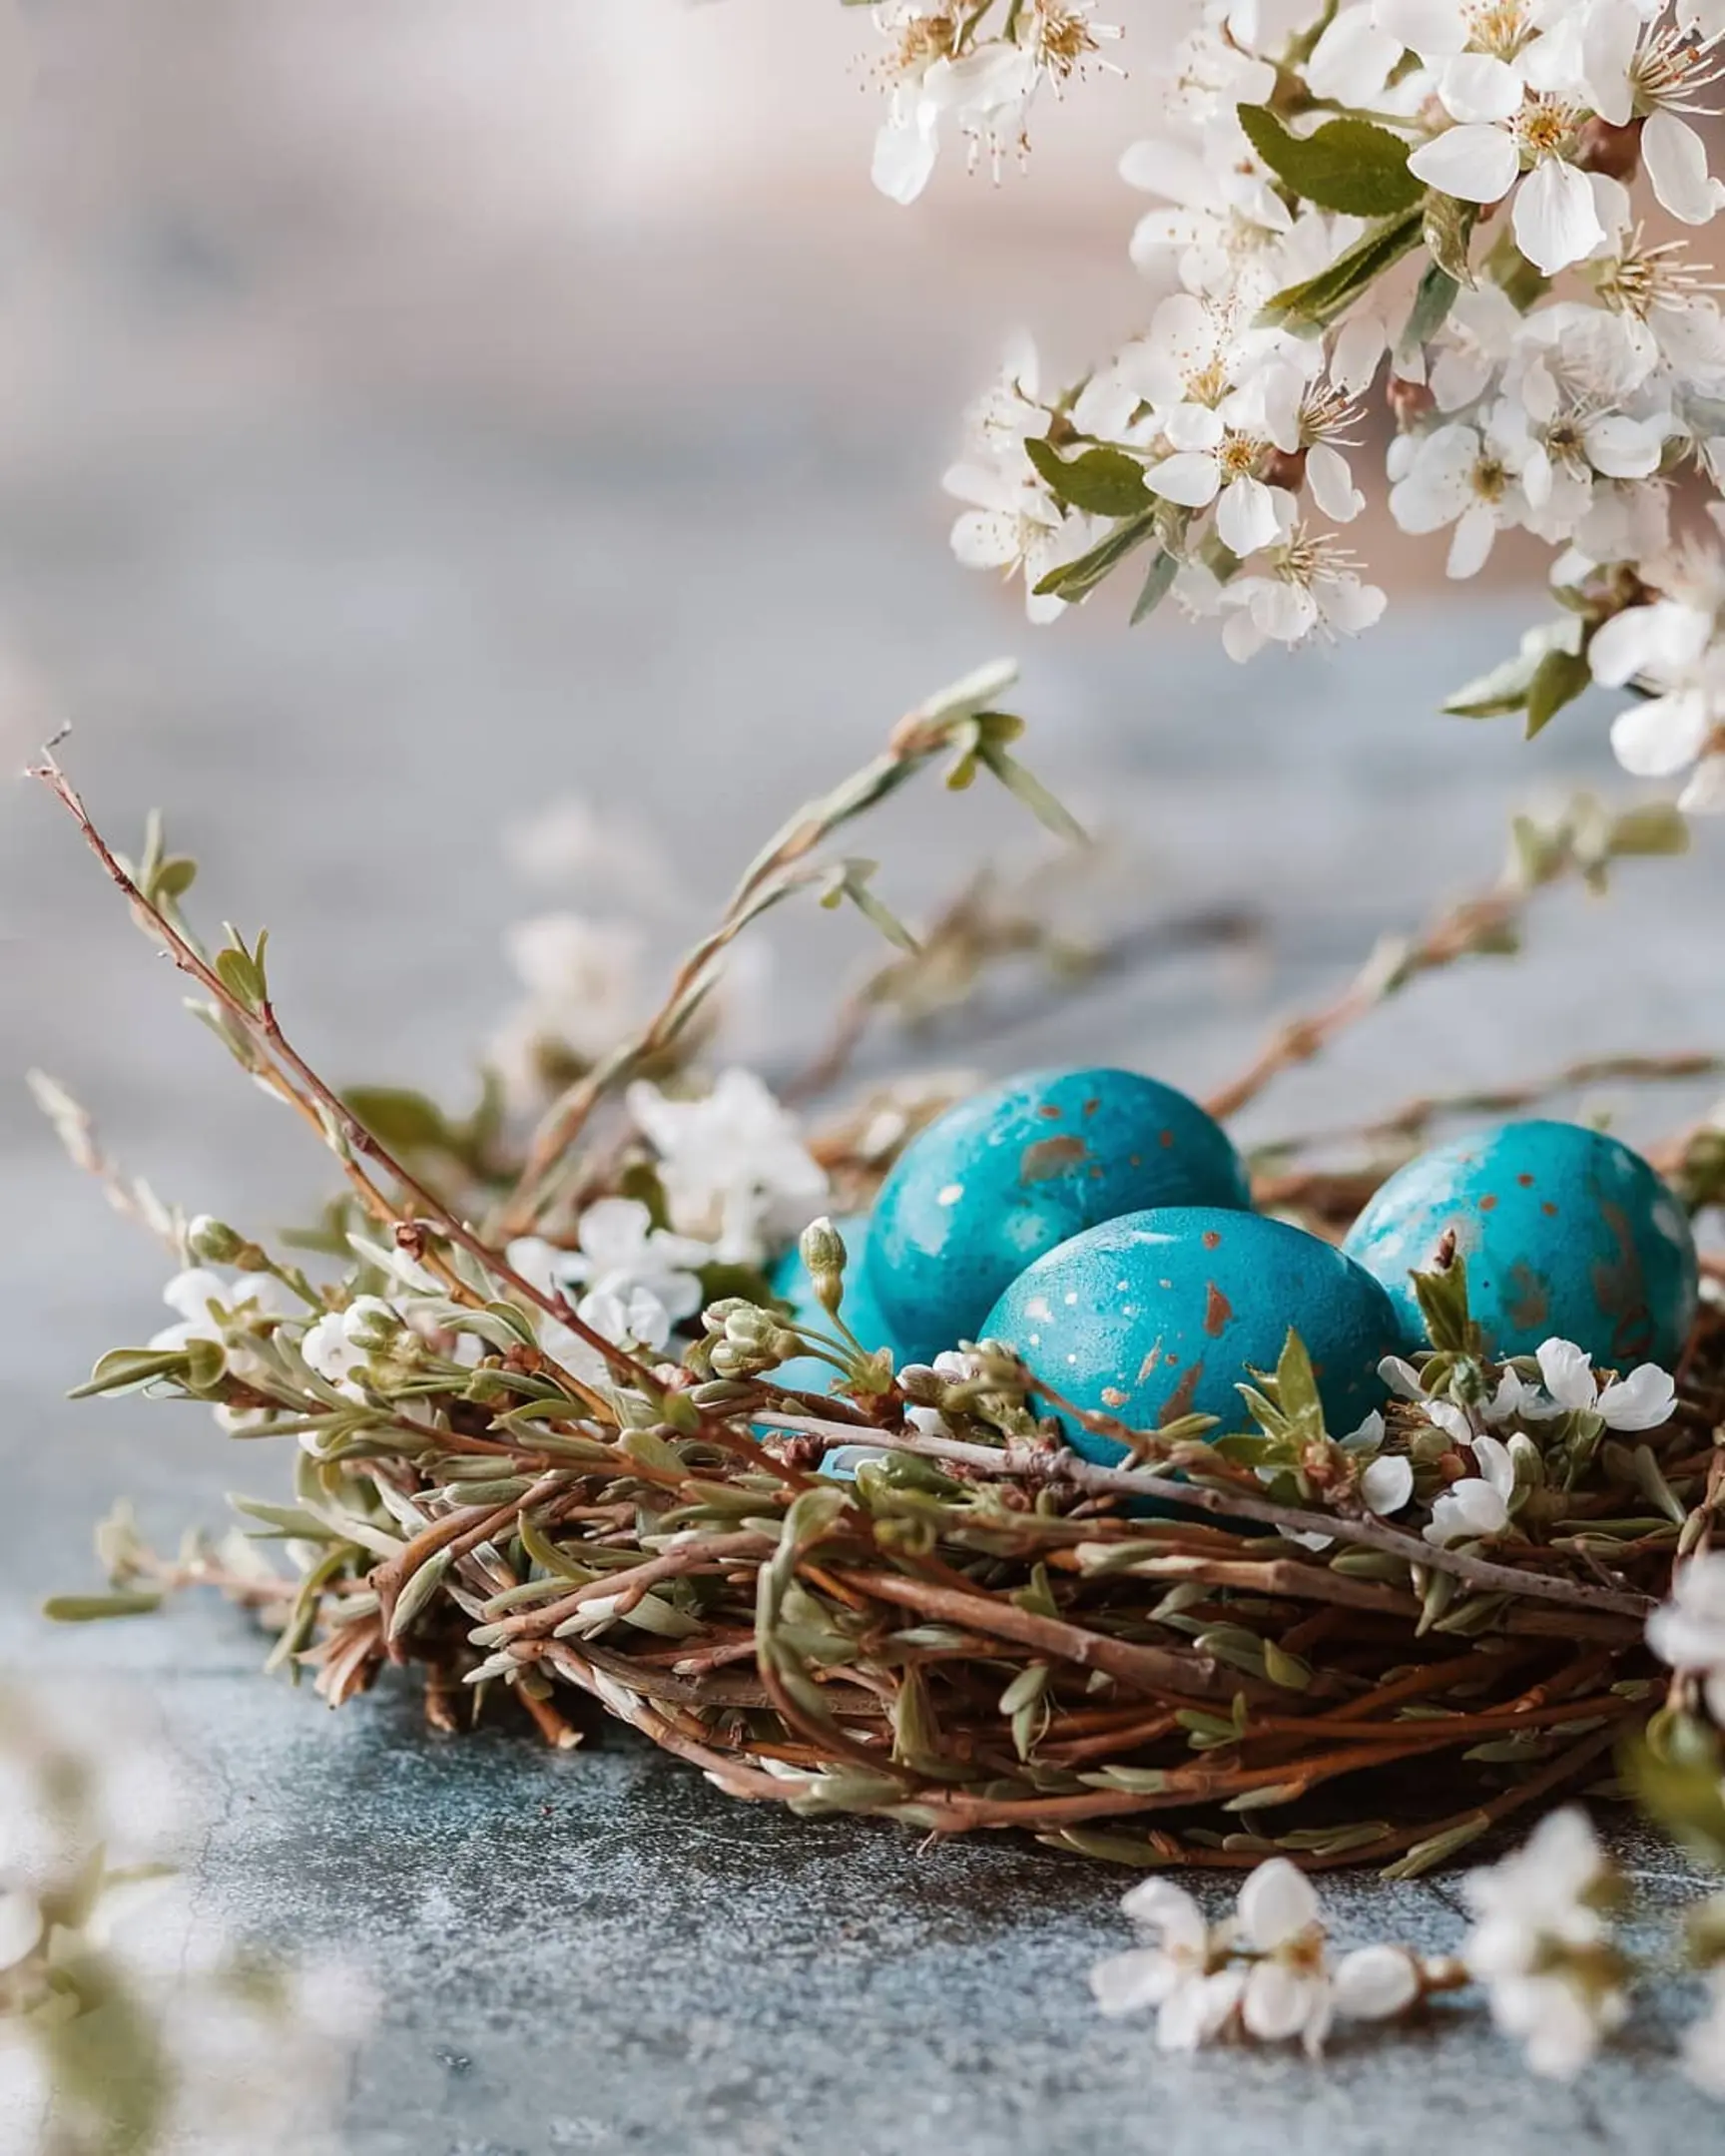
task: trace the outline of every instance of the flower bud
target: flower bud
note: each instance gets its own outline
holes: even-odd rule
[[[258,1270],[262,1254],[229,1225],[208,1215],[200,1215],[191,1222],[187,1231],[187,1243],[190,1254],[201,1263],[240,1267],[249,1270]],[[255,1261],[251,1267],[245,1266],[248,1257]]]
[[[368,1352],[385,1349],[393,1346],[403,1330],[403,1321],[390,1305],[376,1296],[361,1296],[343,1313],[342,1332],[350,1344]]]
[[[843,1297],[843,1280],[848,1255],[844,1241],[828,1217],[822,1216],[809,1225],[800,1239],[800,1256],[813,1284],[817,1299],[830,1314],[837,1312]]]

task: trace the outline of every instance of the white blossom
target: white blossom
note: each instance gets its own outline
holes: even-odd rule
[[[1461,1949],[1469,1971],[1487,1987],[1493,2019],[1525,2045],[1529,2065],[1539,2074],[1571,2078],[1592,2055],[1602,2037],[1621,2023],[1628,2006],[1619,1963],[1611,1948],[1605,1902],[1611,1870],[1584,1813],[1571,1806],[1547,1816],[1522,1849],[1490,1868],[1469,1871],[1460,1886],[1475,1919]]]
[[[1021,575],[1025,589],[1026,616],[1035,625],[1057,619],[1067,603],[1056,593],[1039,593],[1036,587],[1051,573],[1085,554],[1107,528],[1100,520],[1062,508],[1035,470],[1020,456],[1016,471],[978,462],[958,462],[941,479],[944,490],[968,506],[952,526],[951,545],[954,556],[965,567],[1000,570],[1008,579]]]
[[[1676,1408],[1674,1378],[1654,1363],[1641,1363],[1626,1376],[1600,1387],[1586,1352],[1573,1344],[1554,1338],[1543,1343],[1536,1353],[1546,1397],[1542,1399],[1535,1389],[1523,1393],[1518,1410],[1529,1419],[1546,1419],[1562,1413],[1585,1412],[1595,1414],[1610,1428],[1625,1431],[1648,1430],[1667,1421]]]
[[[1243,663],[1272,642],[1291,647],[1314,641],[1332,642],[1363,633],[1382,619],[1387,597],[1381,588],[1362,581],[1352,555],[1324,536],[1296,527],[1256,557],[1261,566],[1219,588],[1216,600],[1224,615],[1223,642],[1229,657]]]
[[[875,186],[896,203],[909,204],[921,194],[934,170],[942,128],[951,123],[967,143],[967,161],[972,167],[985,155],[998,179],[1008,152],[1022,149],[1028,108],[1044,81],[1058,88],[1107,42],[1121,36],[1118,26],[1092,20],[1095,0],[1030,0],[1015,16],[1011,35],[966,42],[965,14],[949,0],[876,0],[872,17],[889,44],[883,69],[888,85],[888,113],[876,137],[872,173]]]
[[[1725,1728],[1725,1551],[1710,1551],[1691,1557],[1674,1572],[1670,1599],[1652,1613],[1646,1627],[1648,1644],[1661,1659],[1676,1669],[1699,1676],[1710,1716]]]
[[[1439,1547],[1474,1539],[1487,1539],[1503,1532],[1509,1524],[1509,1502],[1515,1490],[1515,1467],[1507,1447],[1499,1439],[1482,1433],[1470,1437],[1471,1452],[1479,1473],[1453,1481],[1434,1500],[1432,1520],[1424,1530],[1426,1540]],[[1443,1403],[1429,1403],[1428,1412],[1436,1420],[1435,1407]]]
[[[615,1197],[597,1200],[581,1214],[577,1227],[577,1249],[563,1253],[558,1275],[563,1283],[587,1287],[593,1292],[626,1295],[635,1287],[649,1291],[675,1323],[691,1316],[700,1307],[702,1291],[697,1269],[711,1260],[711,1247],[705,1242],[654,1226],[648,1206],[637,1200]]]
[[[1393,445],[1391,512],[1402,529],[1414,534],[1428,533],[1454,525],[1445,571],[1452,580],[1470,578],[1485,564],[1498,531],[1525,521],[1529,505],[1519,483],[1515,443],[1492,438],[1470,423],[1450,422],[1419,437],[1403,436]]]
[[[340,1312],[327,1313],[308,1328],[298,1346],[305,1363],[327,1382],[356,1401],[365,1395],[353,1375],[367,1362],[371,1349],[359,1337],[375,1337],[375,1329],[398,1330],[402,1324],[401,1316],[390,1304],[375,1296],[359,1296]]]
[[[1159,2046],[1187,2051],[1233,2033],[1266,2042],[1299,2040],[1310,2056],[1319,2054],[1335,2017],[1384,2020],[1406,2011],[1423,1993],[1426,1975],[1416,1956],[1385,1943],[1355,1949],[1331,1965],[1322,1908],[1312,1883],[1286,1858],[1276,1857],[1257,1867],[1242,1886],[1233,1921],[1212,1927],[1191,1895],[1165,1879],[1149,1879],[1126,1892],[1121,1906],[1146,1937],[1143,1945],[1100,1962],[1091,1972],[1091,1987],[1104,2013],[1119,2015],[1154,2007]]]
[[[1265,2042],[1298,2038],[1310,2056],[1321,2051],[1333,2017],[1331,1978],[1325,1961],[1325,1932],[1318,1897],[1307,1876],[1285,1858],[1272,1858],[1249,1875],[1239,1896],[1237,1919],[1242,1937],[1256,1955],[1248,1973],[1240,2003],[1241,2020],[1247,2032]]]
[[[226,1312],[230,1321],[242,1323],[252,1318],[285,1319],[299,1314],[303,1307],[284,1282],[269,1274],[242,1274],[230,1280],[211,1268],[194,1267],[176,1274],[163,1289],[163,1301],[178,1314],[178,1322],[153,1336],[148,1347],[161,1352],[178,1351],[197,1342],[224,1343],[223,1321],[218,1312]]]
[[[511,924],[504,936],[505,955],[526,992],[492,1038],[487,1055],[511,1106],[530,1109],[542,1098],[562,1062],[591,1062],[625,1036],[638,1015],[644,939],[635,926],[591,919],[570,910],[539,914]]]
[[[1213,1951],[1210,1927],[1193,1896],[1164,1879],[1150,1878],[1131,1888],[1122,1899],[1123,1910],[1145,1936],[1147,1943],[1099,1962],[1091,1971],[1091,1986],[1102,2012],[1116,2016],[1148,2008],[1157,2009],[1157,2042],[1166,2050],[1193,2050],[1220,2034],[1237,2006],[1244,1980],[1243,1972],[1226,1966]]]
[[[757,1262],[765,1251],[764,1233],[794,1214],[801,1227],[828,1194],[827,1176],[803,1143],[795,1120],[754,1073],[735,1068],[722,1073],[706,1094],[686,1099],[673,1097],[646,1080],[631,1084],[627,1097],[630,1113],[657,1153],[660,1179],[675,1231],[710,1242],[723,1262]]]
[[[1721,753],[1711,745],[1725,715],[1725,652],[1716,640],[1713,615],[1680,600],[1664,598],[1619,612],[1600,627],[1589,646],[1589,663],[1595,680],[1614,688],[1637,682],[1651,692],[1644,701],[1630,706],[1612,723],[1611,743],[1620,765],[1638,777],[1668,777],[1700,761],[1711,762]],[[1703,809],[1712,806],[1710,783],[1697,774],[1679,805]]]

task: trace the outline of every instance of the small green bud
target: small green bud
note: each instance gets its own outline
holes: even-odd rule
[[[377,1297],[361,1296],[348,1308],[343,1319],[343,1332],[350,1343],[368,1353],[389,1348],[395,1345],[403,1330],[402,1320],[391,1306]]]
[[[262,1271],[264,1263],[263,1253],[227,1224],[207,1215],[195,1217],[187,1229],[187,1243],[190,1254],[202,1263],[237,1267],[243,1270]]]
[[[817,1299],[830,1314],[836,1313],[843,1299],[843,1281],[848,1255],[844,1241],[828,1217],[822,1216],[803,1231],[799,1246],[801,1258],[814,1286]]]

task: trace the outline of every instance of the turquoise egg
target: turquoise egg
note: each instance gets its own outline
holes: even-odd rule
[[[1331,1434],[1348,1435],[1386,1395],[1377,1365],[1403,1347],[1402,1330],[1389,1297],[1372,1277],[1324,1241],[1283,1222],[1220,1208],[1169,1208],[1135,1213],[1091,1229],[1040,1257],[1015,1280],[986,1318],[983,1334],[1010,1344],[1026,1364],[1076,1406],[1147,1429],[1192,1411],[1217,1416],[1224,1431],[1253,1426],[1236,1386],[1254,1369],[1274,1370],[1291,1328],[1299,1334],[1312,1360]],[[1060,1418],[1073,1446],[1092,1460],[1112,1464],[1123,1448]]]
[[[1386,1286],[1413,1340],[1424,1341],[1425,1331],[1410,1275],[1432,1268],[1445,1233],[1466,1261],[1470,1311],[1495,1357],[1531,1353],[1551,1336],[1575,1342],[1601,1365],[1622,1368],[1648,1358],[1670,1366],[1682,1349],[1697,1309],[1698,1267],[1689,1221],[1676,1198],[1643,1158],[1614,1138],[1563,1121],[1529,1120],[1466,1136],[1423,1154],[1389,1179],[1359,1218],[1343,1248]]]
[[[987,1312],[1028,1264],[1082,1231],[1125,1214],[1166,1206],[1248,1207],[1251,1198],[1245,1169],[1224,1130],[1190,1098],[1148,1076],[1103,1066],[1027,1073],[989,1088],[948,1110],[913,1141],[890,1172],[874,1205],[869,1240],[870,1283],[881,1309],[917,1361],[981,1335]]]
[[[846,1245],[847,1258],[841,1314],[863,1348],[871,1351],[891,1347],[897,1361],[911,1358],[899,1352],[891,1331],[870,1291],[864,1259],[868,1235],[868,1216],[852,1214],[833,1223]],[[834,1335],[833,1322],[815,1295],[812,1283],[795,1244],[778,1262],[769,1279],[774,1296],[793,1307],[794,1322]],[[796,1390],[826,1394],[840,1374],[833,1364],[811,1354],[797,1357],[771,1372],[772,1381]]]

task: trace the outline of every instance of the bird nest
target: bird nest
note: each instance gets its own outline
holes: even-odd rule
[[[809,1345],[754,1274],[710,1280],[706,1314],[656,1355],[616,1343],[510,1256],[524,1229],[555,1238],[599,1194],[659,1203],[650,1153],[613,1112],[625,1080],[675,1069],[724,948],[760,912],[809,882],[880,916],[862,864],[824,857],[832,833],[939,757],[956,784],[987,771],[1058,828],[1062,814],[1012,757],[992,675],[912,713],[880,759],[777,834],[642,1032],[570,1082],[527,1144],[449,1124],[400,1095],[340,1096],[292,1048],[271,997],[263,942],[200,943],[181,907],[192,871],[154,838],[137,865],[114,853],[51,759],[41,772],[246,1071],[299,1111],[339,1158],[349,1188],[328,1242],[345,1263],[325,1280],[225,1226],[168,1215],[106,1162],[80,1109],[43,1088],[73,1153],[192,1261],[232,1269],[203,1335],[105,1355],[85,1391],[146,1390],[215,1404],[230,1428],[293,1448],[292,1494],[242,1504],[250,1529],[159,1553],[120,1512],[101,1531],[111,1591],[58,1602],[62,1618],[129,1614],[186,1585],[217,1586],[258,1612],[277,1638],[272,1658],[341,1704],[394,1664],[419,1673],[431,1723],[451,1731],[510,1701],[559,1747],[580,1741],[584,1705],[626,1722],[732,1795],[811,1815],[872,1814],[933,1835],[1016,1828],[1055,1848],[1131,1865],[1252,1866],[1273,1850],[1315,1869],[1367,1863],[1406,1875],[1442,1860],[1508,1815],[1602,1780],[1667,1695],[1643,1631],[1679,1556],[1705,1544],[1725,1481],[1713,1436],[1725,1390],[1725,1318],[1705,1299],[1666,1421],[1615,1428],[1607,1401],[1504,1411],[1505,1387],[1533,1399],[1544,1373],[1484,1358],[1457,1262],[1423,1283],[1435,1346],[1366,1443],[1330,1432],[1298,1338],[1271,1371],[1244,1373],[1237,1429],[1143,1428],[1064,1410],[1120,1450],[1106,1467],[1067,1446],[1042,1375],[987,1342],[902,1369],[831,1333],[841,1370],[829,1395],[784,1388],[774,1371]],[[1334,1005],[1287,1028],[1213,1107],[1226,1114],[1422,971],[1504,948],[1539,889],[1671,841],[1638,809],[1616,818],[1588,804],[1555,827],[1522,827],[1505,877],[1370,967]],[[1255,1159],[1255,1201],[1334,1238],[1444,1105],[1427,1100],[1357,1136],[1349,1166],[1314,1167],[1292,1146]],[[841,1202],[862,1205],[927,1101],[882,1145],[878,1099],[833,1116],[812,1144]],[[1511,1461],[1501,1529],[1472,1537],[1434,1529],[1438,1504],[1479,1471],[1456,1432],[1458,1412]],[[1717,1195],[1719,1136],[1703,1127],[1672,1141],[1660,1165],[1694,1208]],[[307,1329],[345,1314],[352,1371],[334,1383],[307,1359]],[[1391,1522],[1366,1503],[1368,1459],[1406,1461],[1408,1498]],[[1698,1075],[1709,1059],[1676,1055],[1601,1066],[1624,1078]],[[293,1560],[287,1574],[260,1547],[274,1536]]]

